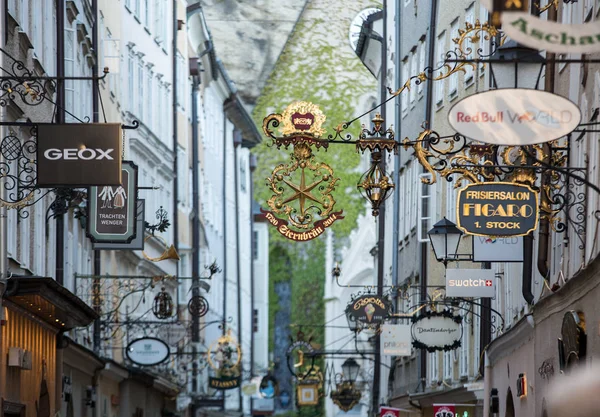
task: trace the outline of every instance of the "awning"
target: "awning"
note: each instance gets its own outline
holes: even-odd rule
[[[98,314],[82,300],[51,278],[43,277],[14,277],[9,279],[4,298],[24,309],[55,328],[66,331],[78,327],[86,327],[98,318]]]
[[[431,391],[422,393],[411,393],[409,396],[411,401],[418,402],[421,407],[430,407],[434,404],[443,403],[465,403],[474,402],[474,406],[478,400],[474,392],[468,390],[463,386],[457,386],[459,387],[449,388],[442,390]]]

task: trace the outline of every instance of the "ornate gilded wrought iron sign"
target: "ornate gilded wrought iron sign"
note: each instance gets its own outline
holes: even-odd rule
[[[322,126],[325,120],[325,116],[316,105],[306,102],[296,102],[287,107],[283,114],[271,114],[264,119],[263,130],[267,136],[271,137],[277,147],[293,145],[290,163],[276,166],[267,180],[267,185],[274,193],[267,203],[271,211],[261,210],[269,222],[286,238],[295,241],[309,241],[319,236],[336,221],[344,218],[341,210],[334,213],[335,200],[332,194],[339,180],[330,166],[323,162],[317,162],[311,146],[327,148],[328,142],[319,138],[324,132]],[[282,123],[281,136],[277,137],[269,126],[277,127]]]
[[[469,234],[483,236],[523,236],[528,234],[536,228],[539,220],[539,193],[526,185],[504,182],[489,182],[485,183],[470,184],[458,191],[457,216],[457,227]]]
[[[365,294],[353,300],[347,307],[347,312],[356,320],[366,325],[377,325],[383,323],[384,320],[388,318],[392,311],[392,305],[388,298],[374,294]]]
[[[241,381],[241,377],[239,365],[241,361],[241,348],[231,335],[231,330],[228,330],[226,334],[222,336],[209,347],[207,354],[207,360],[210,366],[216,373],[216,377],[209,377],[209,384],[210,388],[221,390],[228,390],[240,387]]]
[[[333,403],[337,405],[342,411],[346,412],[350,410],[357,405],[361,398],[361,392],[355,389],[352,383],[343,383],[338,385],[336,390],[331,392],[330,397],[332,399]]]

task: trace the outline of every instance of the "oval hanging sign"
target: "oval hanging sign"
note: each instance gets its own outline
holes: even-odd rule
[[[526,185],[502,182],[488,182],[484,183],[469,184],[458,192],[457,203],[457,227],[466,233],[471,235],[501,237],[508,236],[524,236],[536,229],[539,218],[539,193]]]
[[[456,349],[461,346],[462,331],[462,316],[455,316],[446,310],[441,312],[427,312],[417,317],[412,318],[413,323],[411,329],[413,341],[413,346],[418,349],[423,348],[430,352],[439,351],[447,351]]]
[[[491,144],[515,146],[528,145],[552,141],[566,135],[576,129],[581,120],[581,113],[577,105],[562,96],[543,91],[528,89],[497,89],[475,94],[462,99],[451,108],[448,114],[450,125],[459,133],[469,138],[482,142]]]
[[[168,345],[163,341],[159,339],[151,337],[146,337],[134,340],[128,344],[125,351],[127,358],[137,365],[144,366],[150,366],[159,364],[165,361],[170,356],[170,350]]]
[[[347,307],[346,312],[348,313],[358,321],[367,325],[373,325],[382,323],[390,314],[392,306],[389,300],[385,297],[373,294],[366,294],[352,301]]]

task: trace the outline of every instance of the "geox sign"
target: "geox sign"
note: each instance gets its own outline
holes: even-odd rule
[[[37,132],[37,186],[43,188],[50,188],[63,186],[74,187],[96,185],[121,185],[121,144],[122,132],[120,124],[85,124],[56,124],[38,125]]]

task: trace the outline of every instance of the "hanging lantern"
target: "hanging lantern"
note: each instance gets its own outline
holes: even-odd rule
[[[162,287],[160,292],[155,296],[152,309],[155,316],[159,319],[166,319],[172,316],[173,312],[173,304],[172,297],[166,292],[164,287]]]
[[[201,296],[193,296],[190,300],[188,304],[188,310],[191,315],[198,317],[202,317],[206,315],[209,309],[209,304],[207,300]]]
[[[392,180],[384,170],[382,160],[384,151],[393,152],[397,155],[398,147],[398,143],[394,138],[394,132],[389,128],[384,131],[384,119],[378,114],[372,119],[373,127],[371,132],[364,125],[356,145],[358,151],[363,152],[367,150],[371,152],[371,167],[361,177],[357,187],[362,196],[371,203],[373,216],[378,216],[380,206],[390,195],[395,186]]]

